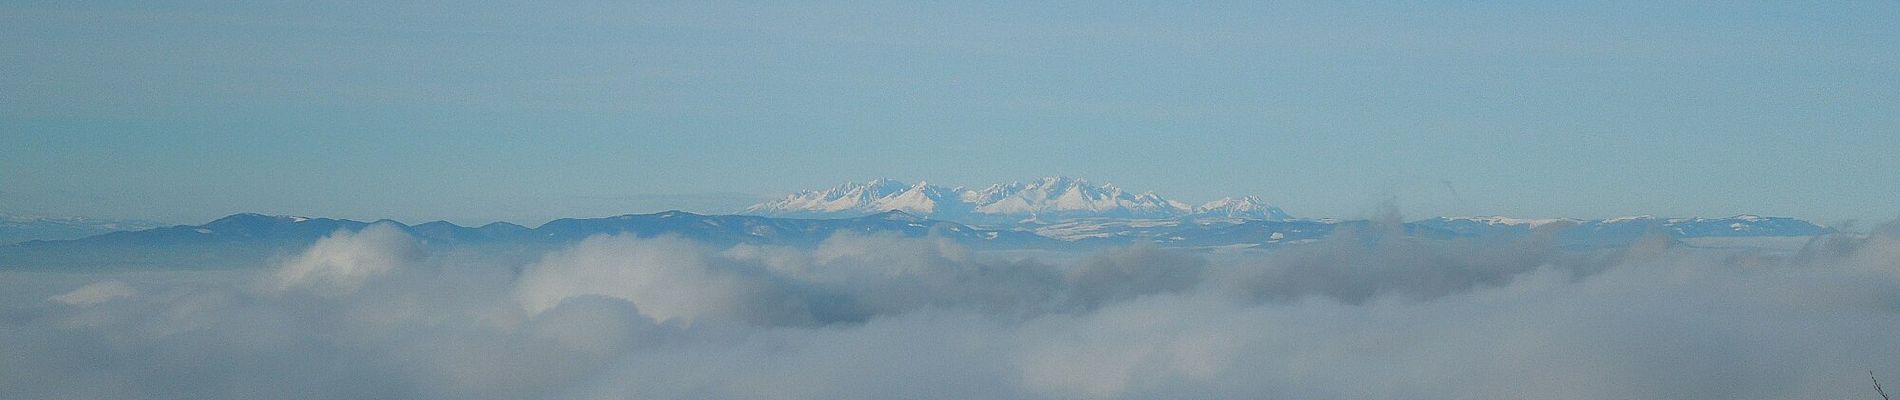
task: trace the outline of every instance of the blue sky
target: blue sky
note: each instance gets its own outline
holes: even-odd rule
[[[971,186],[1064,173],[1195,202],[1227,195],[1260,195],[1298,216],[1363,217],[1391,198],[1409,215],[1617,216],[1769,214],[1830,221],[1900,217],[1900,1],[1524,4],[1517,2],[1234,3],[1105,5],[1088,3],[944,2],[779,4],[568,2],[554,4],[328,2],[324,3],[13,1],[0,8],[0,209],[0,213],[89,216],[195,222],[240,211],[364,218],[538,223],[550,218],[683,209],[716,212],[750,198],[882,176]]]

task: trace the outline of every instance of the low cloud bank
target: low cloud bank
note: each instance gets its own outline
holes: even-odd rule
[[[745,245],[723,249],[677,238],[595,237],[520,264],[472,253],[438,254],[397,230],[374,227],[330,236],[268,270],[156,276],[151,273],[102,274],[83,282],[43,273],[0,272],[0,290],[67,284],[70,292],[0,306],[0,398],[1203,398],[1775,398],[1869,398],[1865,373],[1900,374],[1900,229],[1817,239],[1799,252],[1689,248],[1658,240],[1623,249],[1568,251],[1541,233],[1514,240],[1419,241],[1377,226],[1312,244],[1264,252],[1196,254],[1138,246],[1051,261],[1008,253],[972,252],[946,240],[840,234],[813,249]]]

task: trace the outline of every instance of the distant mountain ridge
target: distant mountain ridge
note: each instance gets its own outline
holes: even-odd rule
[[[974,224],[996,225],[1048,223],[1080,218],[1116,218],[1145,219],[1206,217],[1283,220],[1291,218],[1284,211],[1254,196],[1220,199],[1197,206],[1165,198],[1152,192],[1133,193],[1111,184],[1093,184],[1085,179],[1054,176],[1030,181],[991,185],[979,189],[933,185],[923,181],[912,184],[890,179],[846,183],[828,189],[800,191],[777,200],[760,203],[746,208],[744,214],[778,217],[816,218],[847,218],[896,210],[928,218]]]
[[[1559,227],[1563,230],[1604,234],[1640,234],[1655,231],[1681,238],[1709,237],[1810,236],[1835,232],[1831,228],[1800,219],[1785,217],[1767,217],[1745,214],[1724,218],[1660,218],[1648,215],[1595,220],[1565,218],[1545,219],[1522,219],[1492,216],[1482,217],[1436,217],[1413,222],[1417,225],[1441,229],[1461,235],[1491,235],[1525,233],[1547,226]]]
[[[31,217],[0,214],[0,244],[5,244],[36,240],[57,240],[82,238],[117,231],[148,229],[164,225],[153,221],[107,219],[76,217]]]
[[[1508,238],[1544,233],[1570,248],[1593,248],[1625,245],[1651,235],[1673,238],[1803,237],[1833,233],[1834,229],[1793,218],[1744,215],[1722,218],[1659,218],[1647,216],[1592,220],[1568,219],[1519,219],[1500,217],[1438,217],[1397,224],[1331,219],[1169,218],[1158,219],[1084,218],[1005,229],[985,228],[949,221],[934,220],[895,210],[861,217],[833,219],[784,218],[743,215],[704,215],[677,211],[598,218],[571,218],[554,220],[533,228],[499,222],[472,228],[440,221],[411,225],[389,220],[367,222],[339,219],[237,213],[202,225],[184,225],[108,233],[74,240],[41,240],[0,246],[0,267],[97,265],[163,263],[163,257],[188,257],[174,262],[244,265],[295,251],[337,231],[358,231],[372,224],[390,224],[428,245],[455,246],[548,247],[565,245],[594,235],[676,236],[716,246],[757,245],[814,246],[841,232],[939,238],[981,249],[1082,249],[1148,243],[1170,248],[1265,248],[1320,240],[1343,230],[1398,230],[1405,236],[1423,239]]]
[[[598,218],[565,218],[550,221],[534,228],[499,221],[478,227],[466,227],[443,221],[409,225],[388,219],[369,222],[339,219],[245,213],[232,215],[201,225],[184,225],[109,233],[77,240],[31,241],[19,245],[57,245],[75,243],[115,245],[169,245],[178,244],[310,242],[339,230],[356,231],[373,224],[390,224],[423,241],[453,244],[476,244],[500,242],[573,242],[595,235],[628,234],[642,236],[675,235],[716,245],[750,244],[813,244],[839,232],[850,231],[864,233],[891,232],[911,236],[933,235],[954,239],[963,239],[976,235],[998,238],[1006,236],[1000,231],[973,228],[952,222],[928,220],[897,211],[849,219],[795,219],[737,215],[703,215],[680,211],[668,211],[654,214],[635,214]],[[1034,235],[1026,232],[1012,232],[1007,235]]]
[[[411,225],[391,220],[368,221],[245,213],[228,216],[202,225],[183,225],[109,233],[73,240],[38,240],[0,246],[0,268],[31,266],[77,267],[130,264],[249,265],[296,251],[338,231],[357,231],[374,224],[388,224],[431,246],[478,246],[544,248],[577,242],[590,236],[622,234],[646,237],[669,235],[721,247],[742,244],[812,246],[839,233],[888,234],[909,237],[938,237],[980,247],[993,244],[1023,247],[1055,246],[1057,242],[1023,231],[1001,231],[976,228],[952,222],[928,220],[897,211],[849,219],[798,219],[737,215],[703,215],[678,211],[597,218],[569,218],[553,220],[534,228],[500,222],[473,228],[442,221]]]

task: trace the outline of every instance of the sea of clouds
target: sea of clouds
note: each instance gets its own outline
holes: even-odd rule
[[[813,248],[740,245],[724,249],[673,237],[597,236],[518,263],[477,249],[431,247],[388,225],[374,225],[357,232],[340,231],[263,269],[0,273],[0,398],[377,399],[922,398],[1671,399],[1875,398],[1868,372],[1900,380],[1900,228],[1818,238],[1798,251],[1690,247],[1658,237],[1624,249],[1563,250],[1547,233],[1512,239],[1417,240],[1388,227],[1341,233],[1323,241],[1260,252],[1189,252],[1138,246],[1084,254],[974,251],[940,239],[840,234]]]

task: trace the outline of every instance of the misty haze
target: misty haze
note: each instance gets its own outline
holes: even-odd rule
[[[0,399],[1883,399],[1900,376],[1900,79],[1900,3],[1341,4],[1270,2],[1130,5],[1083,3],[600,3],[596,4],[105,2],[83,1],[0,4],[0,222]]]

